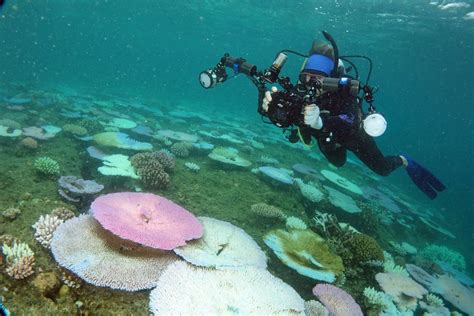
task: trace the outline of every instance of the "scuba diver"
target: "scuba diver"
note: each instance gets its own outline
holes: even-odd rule
[[[330,163],[339,168],[345,164],[348,150],[352,152],[370,169],[381,176],[386,176],[399,167],[404,166],[415,185],[430,198],[434,199],[445,187],[432,173],[405,154],[389,156],[384,156],[376,144],[373,138],[381,135],[385,132],[387,123],[383,116],[376,112],[373,95],[376,90],[368,84],[372,68],[372,62],[368,57],[356,55],[350,56],[340,56],[336,43],[330,34],[322,31],[328,43],[321,41],[314,41],[308,55],[288,50],[281,51],[268,69],[261,71],[241,58],[235,58],[225,54],[215,68],[203,71],[200,75],[200,83],[205,88],[210,88],[227,80],[226,67],[232,68],[235,74],[244,73],[257,86],[259,93],[258,113],[269,119],[270,123],[286,130],[290,129],[289,141],[294,143],[300,141],[307,145],[311,143],[313,137],[316,141],[320,150]],[[293,85],[288,77],[279,77],[280,72],[287,59],[289,52],[305,58],[298,82]],[[357,67],[349,58],[363,58],[369,61],[370,69],[365,84],[360,83]],[[277,83],[284,88],[279,91],[274,85],[269,91],[265,85]],[[368,103],[368,113],[364,113],[362,109],[363,100]],[[355,73],[355,77],[348,74],[352,69]],[[351,65],[346,70],[344,61]]]

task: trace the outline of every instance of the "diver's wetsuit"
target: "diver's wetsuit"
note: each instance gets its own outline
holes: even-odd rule
[[[402,159],[398,156],[384,156],[377,146],[373,138],[366,133],[362,127],[362,114],[356,97],[348,96],[344,95],[340,93],[327,93],[319,98],[317,104],[320,108],[323,125],[322,130],[318,130],[308,127],[300,128],[303,136],[311,135],[317,139],[318,145],[321,151],[331,164],[339,167],[345,164],[346,160],[346,150],[350,150],[365,164],[373,171],[382,176],[386,176],[399,167],[403,165]]]

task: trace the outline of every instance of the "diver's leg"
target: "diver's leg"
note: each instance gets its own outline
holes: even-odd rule
[[[340,167],[344,165],[346,161],[347,157],[345,148],[337,144],[337,145],[332,143],[328,144],[323,141],[325,140],[318,139],[318,146],[320,150],[326,158],[330,163],[337,167]]]
[[[354,138],[347,144],[345,144],[347,148],[353,152],[357,157],[373,171],[379,175],[383,176],[387,176],[394,170],[403,165],[403,162],[400,156],[384,156],[376,144],[372,137],[371,137],[362,131],[353,136]]]

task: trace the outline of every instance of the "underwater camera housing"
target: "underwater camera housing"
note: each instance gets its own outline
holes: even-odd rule
[[[258,89],[258,113],[269,119],[271,123],[281,128],[304,125],[303,109],[305,105],[317,103],[318,96],[328,92],[336,92],[352,96],[357,98],[360,91],[364,91],[364,98],[369,104],[370,113],[374,113],[376,109],[373,105],[372,90],[368,85],[362,86],[358,78],[358,73],[354,64],[350,62],[351,66],[356,69],[356,79],[347,76],[339,77],[326,77],[304,83],[300,82],[293,84],[289,77],[280,77],[280,73],[288,58],[289,53],[305,58],[309,56],[290,50],[281,50],[276,56],[270,67],[262,71],[258,70],[256,66],[239,57],[234,57],[226,53],[213,68],[206,69],[199,74],[199,82],[203,88],[210,89],[241,73],[248,77]],[[283,89],[273,94],[273,99],[278,100],[277,106],[272,106],[265,112],[262,107],[262,101],[268,89],[265,85],[278,83]],[[337,61],[339,59],[338,47],[331,35],[323,31],[323,35],[333,45]],[[226,72],[226,68],[232,69],[234,73],[230,78]],[[332,74],[336,73],[338,63],[335,63]],[[348,57],[359,57],[366,58],[371,62],[369,58],[362,56],[344,56]],[[367,81],[370,76],[370,71]]]

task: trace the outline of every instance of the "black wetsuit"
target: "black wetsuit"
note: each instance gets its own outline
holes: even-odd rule
[[[365,164],[373,171],[382,176],[386,176],[399,167],[403,165],[402,159],[398,156],[384,156],[377,146],[373,138],[366,133],[362,127],[362,114],[356,97],[343,95],[340,93],[328,93],[318,98],[317,104],[320,108],[323,127],[320,131],[307,126],[300,128],[302,135],[307,137],[310,135],[317,139],[318,145],[321,151],[331,164],[339,167],[345,164],[346,160],[346,151],[350,150]]]

